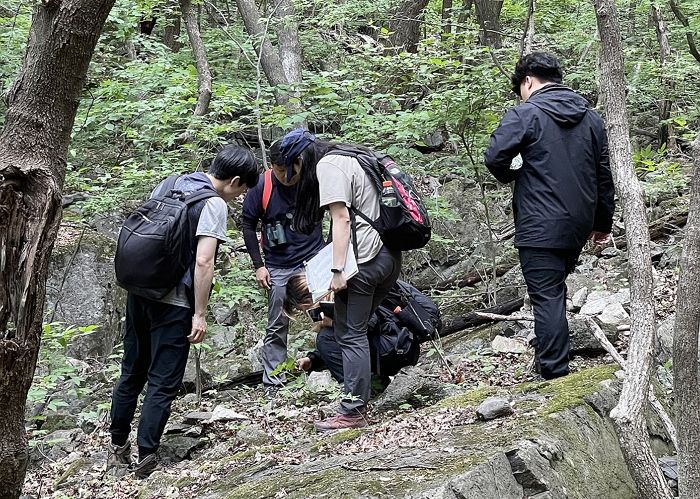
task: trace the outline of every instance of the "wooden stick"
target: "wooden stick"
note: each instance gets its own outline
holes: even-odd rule
[[[534,321],[534,317],[530,315],[521,314],[517,314],[505,315],[482,312],[475,312],[475,314],[481,317],[495,321]]]

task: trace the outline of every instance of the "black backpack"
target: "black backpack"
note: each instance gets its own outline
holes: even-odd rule
[[[440,334],[441,326],[441,321],[438,308],[431,300],[408,283],[402,281],[398,281],[370,319],[368,326],[372,354],[376,372],[381,375],[388,376],[394,375],[404,367],[416,364],[420,355],[420,344],[433,339]]]
[[[213,187],[207,186],[187,194],[174,189],[178,175],[173,175],[165,180],[158,195],[149,199],[128,216],[120,230],[115,257],[115,271],[118,284],[129,292],[151,299],[161,299],[180,282],[185,273],[192,267],[196,254],[196,226],[203,205],[199,202],[219,195]]]
[[[384,180],[388,180],[392,182],[399,204],[392,207],[380,203],[380,214],[378,220],[373,220],[355,208],[351,206],[353,213],[359,216],[374,228],[379,234],[384,244],[388,249],[404,251],[421,248],[427,244],[431,236],[431,226],[427,211],[414,185],[411,177],[407,173],[402,172],[390,156],[372,151],[363,147],[351,145],[337,145],[325,155],[334,155],[347,156],[355,158],[376,187],[377,191],[381,194]]]

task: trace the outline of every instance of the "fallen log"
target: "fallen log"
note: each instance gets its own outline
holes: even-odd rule
[[[508,315],[522,307],[524,300],[523,298],[517,298],[489,308],[471,312],[463,316],[446,321],[441,332],[441,337],[447,336],[471,327],[475,327],[493,321],[481,315],[483,313],[487,314]]]
[[[483,281],[485,277],[488,278],[493,278],[493,268],[489,268],[484,270],[486,272],[474,271],[464,275],[454,276],[448,279],[438,282],[432,289],[444,291],[454,287],[460,288],[473,286]],[[503,275],[515,266],[512,262],[507,264],[499,265],[496,268],[496,276],[499,277]]]

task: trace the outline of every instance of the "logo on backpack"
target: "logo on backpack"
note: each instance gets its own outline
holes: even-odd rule
[[[379,234],[384,244],[388,249],[404,251],[421,248],[427,244],[431,236],[431,226],[427,211],[410,175],[402,171],[390,156],[355,146],[339,145],[325,155],[337,155],[354,157],[372,181],[381,197],[379,219],[372,220],[354,207],[350,209],[374,228]]]
[[[186,272],[190,270],[196,254],[196,226],[202,206],[199,202],[218,195],[215,189],[209,185],[187,194],[174,189],[178,176],[167,177],[158,194],[145,202],[129,215],[122,226],[119,235],[115,257],[115,272],[118,284],[129,292],[151,299],[161,299],[180,282]]]

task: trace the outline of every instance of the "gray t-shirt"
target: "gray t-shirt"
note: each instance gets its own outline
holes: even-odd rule
[[[348,208],[352,206],[372,220],[378,219],[380,213],[379,202],[380,204],[379,193],[356,159],[352,157],[332,154],[324,157],[318,162],[316,172],[319,183],[320,201],[320,206],[323,207],[335,202],[343,202]],[[361,217],[355,216],[358,254],[358,263],[365,263],[373,259],[379,252],[383,245],[379,234],[365,221]]]
[[[227,225],[228,211],[226,202],[219,196],[207,199],[202,209],[195,236],[206,236],[213,237],[222,242],[228,242]],[[172,305],[190,308],[186,289],[190,281],[188,272],[181,282],[163,298],[157,301]],[[187,193],[201,188],[202,182],[211,183],[203,172],[181,177],[176,181],[175,188]],[[152,191],[151,197],[158,195],[162,184]]]

